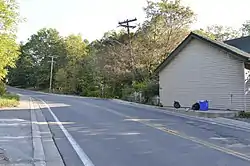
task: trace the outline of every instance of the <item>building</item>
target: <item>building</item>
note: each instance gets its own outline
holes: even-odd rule
[[[191,32],[175,50],[159,65],[156,71],[159,75],[159,83],[160,87],[159,91],[160,95],[160,100],[163,106],[173,106],[173,101],[179,101],[182,107],[190,107],[199,100],[209,100],[209,108],[214,109],[246,110],[250,110],[250,99],[249,95],[245,95],[246,90],[245,81],[249,75],[250,63],[250,54],[228,44],[214,40],[212,40]]]
[[[250,53],[250,36],[245,36],[247,37],[243,37],[229,40],[223,42],[227,44],[235,47],[248,53]]]
[[[239,49],[248,53],[250,53],[250,36],[246,36],[238,38],[237,38],[225,41],[223,42],[229,45],[233,46]],[[249,93],[250,91],[250,83],[249,70],[245,69],[246,80],[245,83],[246,93]],[[246,104],[248,104],[247,102]],[[249,112],[249,109],[248,110]]]

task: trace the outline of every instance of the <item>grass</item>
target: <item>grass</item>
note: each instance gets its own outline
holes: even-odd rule
[[[19,96],[15,94],[5,93],[7,94],[5,94],[1,96],[0,97],[0,108],[5,107],[15,107],[19,105]]]

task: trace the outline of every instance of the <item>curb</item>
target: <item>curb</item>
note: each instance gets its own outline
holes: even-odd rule
[[[165,108],[156,106],[147,105],[138,103],[130,102],[125,101],[117,99],[112,99],[112,101],[118,102],[122,104],[129,105],[133,105],[138,106],[142,108],[142,107],[146,108],[145,107],[157,109],[157,111],[170,115],[172,115],[186,118],[193,119],[203,122],[213,124],[215,124],[228,127],[235,129],[244,130],[242,131],[250,132],[250,123],[240,121],[221,117],[211,118],[198,116],[196,115],[186,114],[182,112],[178,111],[178,112],[166,110]]]
[[[44,151],[41,137],[39,127],[37,123],[37,120],[36,115],[34,109],[34,104],[32,100],[32,98],[30,98],[30,109],[31,117],[32,135],[32,139],[33,151],[33,155],[34,165],[37,166],[42,166],[46,165],[45,159],[45,155]]]
[[[184,109],[180,110],[176,110],[172,108],[166,108],[162,107],[164,108],[160,108],[170,112],[175,112],[186,115],[199,117],[210,118],[210,119],[222,117],[226,118],[230,118],[235,117],[235,114],[236,116],[238,112],[234,111],[229,111],[219,112],[215,112],[199,111],[185,111]]]
[[[53,138],[53,136],[51,132],[51,130],[48,123],[43,114],[41,108],[42,108],[40,103],[35,98],[31,98],[33,99],[33,104],[35,103],[37,107],[37,110],[32,112],[36,113],[35,114],[36,118],[36,125],[38,126],[40,135],[40,138],[43,150],[43,156],[40,155],[40,159],[44,158],[44,160],[40,160],[39,162],[35,163],[35,166],[45,166],[43,165],[50,166],[65,166],[64,162],[60,153]],[[37,124],[41,123],[44,125],[39,125]],[[39,153],[39,151],[36,152]]]
[[[201,117],[208,118],[212,118],[223,117],[230,118],[234,117],[237,113],[238,112],[234,111],[229,112],[229,111],[222,113],[215,112],[199,111],[186,111],[185,109],[181,109],[177,110],[173,108],[162,107],[149,105],[139,103],[129,102],[117,99],[113,99],[111,100],[116,101],[120,103],[125,103],[135,105],[146,107],[159,109],[164,110],[167,112],[170,112],[177,113],[189,116]]]

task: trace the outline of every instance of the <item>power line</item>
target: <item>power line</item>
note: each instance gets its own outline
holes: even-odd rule
[[[127,28],[127,31],[129,39],[130,41],[130,28],[134,29],[135,27],[136,29],[136,26],[132,26],[128,24],[135,21],[137,21],[137,20],[135,17],[134,19],[128,20],[128,19],[124,21],[120,22],[118,22],[119,26],[121,26]]]

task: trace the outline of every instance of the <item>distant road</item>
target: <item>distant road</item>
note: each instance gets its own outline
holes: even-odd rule
[[[109,100],[90,98],[84,98],[60,95],[55,95],[17,89],[13,88],[9,88],[10,91],[33,97],[40,103],[44,115],[48,122],[55,141],[66,165],[71,166],[78,166],[82,165],[89,166],[250,166],[250,132],[239,130],[199,121],[194,118],[189,118],[166,114],[155,109],[146,107],[144,108],[133,105],[125,105]]]

